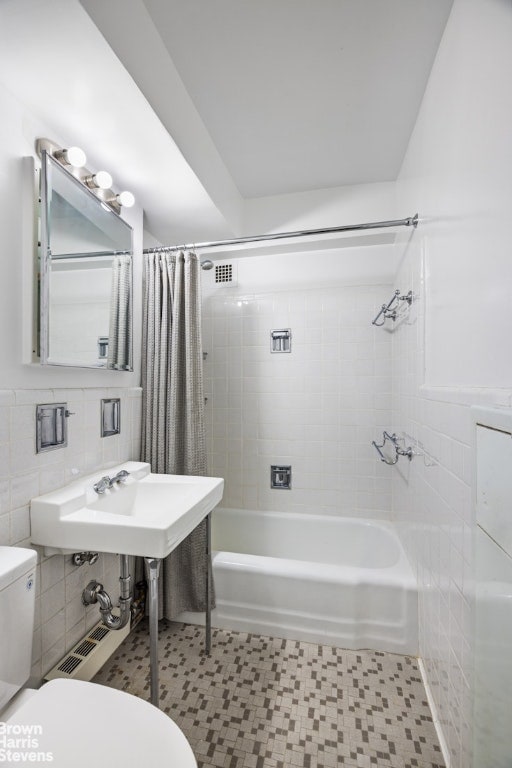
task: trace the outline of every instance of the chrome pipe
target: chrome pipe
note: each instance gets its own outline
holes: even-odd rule
[[[206,516],[206,600],[205,623],[205,652],[207,656],[210,656],[211,650],[211,580],[212,576],[211,571],[211,513]]]
[[[120,611],[119,617],[113,613],[113,607],[111,599],[108,593],[104,590],[103,585],[93,579],[82,592],[82,604],[87,605],[98,603],[103,624],[112,630],[119,630],[125,627],[130,620],[132,599],[131,594],[131,576],[129,570],[129,557],[126,555],[120,555],[120,597],[119,601]]]
[[[149,619],[150,641],[150,699],[152,704],[158,708],[159,706],[159,673],[158,650],[158,582],[160,571],[161,560],[157,558],[150,558],[144,557],[147,579],[149,583]]]
[[[418,213],[413,216],[396,220],[389,220],[351,225],[345,225],[334,227],[267,234],[215,241],[169,246],[163,246],[144,249],[142,253],[157,253],[169,250],[190,250],[207,249],[226,246],[295,238],[299,237],[332,234],[344,232],[396,227],[418,227]]]

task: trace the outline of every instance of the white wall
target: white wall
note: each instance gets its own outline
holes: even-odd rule
[[[510,134],[512,114],[512,91],[507,81],[512,68],[512,8],[507,0],[461,0],[455,3],[434,67],[399,179],[398,192],[399,205],[418,208],[421,218],[421,248],[425,251],[427,291],[426,383],[434,386],[509,387],[512,380],[512,357],[504,352],[510,344],[512,316],[502,310],[511,300],[512,264],[510,257],[510,207],[512,195],[512,144]]]
[[[134,373],[112,372],[81,369],[44,367],[22,363],[30,357],[30,339],[27,330],[30,326],[34,254],[33,214],[37,201],[34,194],[34,185],[29,166],[22,160],[27,157],[36,158],[34,146],[36,137],[48,137],[65,146],[73,145],[73,137],[54,136],[51,126],[43,124],[0,84],[0,112],[3,117],[0,126],[0,229],[2,235],[2,246],[0,250],[0,267],[2,274],[0,285],[0,361],[0,387],[31,388],[100,386],[131,387],[140,385],[140,341],[141,293],[140,288],[142,237],[142,211],[137,207],[127,210],[124,215],[134,229],[134,329]]]
[[[357,273],[354,264],[365,258],[362,249],[351,249],[337,258],[336,267],[322,250],[307,258],[301,254],[291,255],[231,260],[239,281],[238,287],[211,287],[203,307],[203,348],[208,354],[204,365],[207,408],[209,471],[226,479],[223,503],[227,507],[368,517],[389,518],[391,509],[391,475],[376,458],[370,442],[389,428],[391,401],[391,335],[375,328],[370,322],[392,292],[390,285],[365,285],[359,277],[351,283],[350,276]],[[270,464],[292,465],[292,490],[270,490]],[[292,353],[270,353],[270,330],[292,328]],[[203,277],[211,282],[213,271]]]
[[[451,768],[471,767],[472,701],[472,596],[474,513],[471,495],[474,481],[474,435],[469,408],[473,404],[511,405],[512,358],[509,353],[512,324],[510,305],[512,278],[509,223],[512,204],[512,144],[509,137],[512,120],[512,91],[505,84],[512,69],[512,4],[503,0],[455,0],[397,185],[399,207],[418,208],[421,220],[417,231],[400,236],[401,263],[396,282],[415,291],[415,300],[409,321],[399,326],[393,336],[394,384],[394,428],[404,433],[415,448],[428,451],[427,465],[418,456],[409,465],[403,462],[394,473],[394,510],[420,583],[420,652]]]
[[[50,389],[0,389],[0,545],[31,547],[29,505],[32,498],[69,483],[79,474],[91,473],[102,467],[109,467],[140,455],[141,388],[104,388],[73,389],[54,388]],[[97,606],[84,607],[81,602],[81,592],[93,577],[102,583],[116,602],[118,595],[119,565],[117,555],[102,554],[95,565],[76,568],[68,556],[45,557],[41,548],[35,547],[38,551],[36,615],[33,649],[33,682],[37,683],[52,666],[84,636],[86,630],[99,620]],[[35,409],[36,403],[66,402],[73,415],[68,419],[68,447],[39,454],[35,454]],[[113,397],[121,398],[121,435],[100,438],[100,399]],[[8,626],[8,618],[2,617],[3,625]]]
[[[280,231],[294,231],[304,229],[327,227],[406,217],[416,212],[411,210],[397,212],[394,181],[371,184],[365,184],[249,199],[244,202],[244,232],[248,235]]]
[[[78,473],[83,474],[140,456],[140,339],[142,211],[132,208],[128,214],[135,235],[135,372],[124,373],[23,364],[23,359],[30,356],[30,320],[34,255],[33,225],[36,202],[31,164],[22,161],[25,156],[33,157],[35,137],[48,137],[66,146],[73,144],[73,136],[57,136],[50,125],[43,125],[10,93],[0,85],[0,229],[2,240],[0,251],[0,479],[0,545],[30,546],[30,526],[29,505],[31,498],[67,483]],[[91,578],[101,580],[116,600],[118,591],[118,564],[116,555],[102,555],[95,566],[73,567],[69,557],[55,556],[47,559],[40,550],[38,565],[38,591],[34,639],[33,678],[34,683],[73,646],[98,619],[96,607],[85,609],[81,602],[81,592]],[[73,415],[68,419],[69,443],[66,448],[35,455],[35,405],[54,401],[66,402]],[[100,399],[119,396],[122,402],[121,435],[101,439],[100,434]],[[3,624],[8,625],[8,618],[2,617]]]

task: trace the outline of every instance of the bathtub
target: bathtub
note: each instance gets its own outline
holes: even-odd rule
[[[212,613],[212,625],[216,627],[325,644],[351,649],[368,649],[414,655],[418,653],[418,603],[416,582],[393,526],[382,521],[319,515],[267,512],[217,508],[212,515],[213,570],[216,594],[216,608]],[[179,619],[202,624],[202,614],[185,613]]]

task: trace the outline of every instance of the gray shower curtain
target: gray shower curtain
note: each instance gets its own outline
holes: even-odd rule
[[[196,253],[165,252],[146,255],[144,265],[143,341],[142,358],[143,415],[141,460],[150,462],[154,473],[206,475],[206,457],[201,332],[200,265]],[[177,549],[161,563],[159,603],[161,618],[175,618],[182,611],[204,611],[206,607],[206,521],[203,521]]]
[[[111,298],[110,303],[109,336],[107,368],[121,370],[132,370],[132,341],[131,334],[132,292],[131,281],[132,271],[130,255],[117,255],[113,257],[112,266]]]

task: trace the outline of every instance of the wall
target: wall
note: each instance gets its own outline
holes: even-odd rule
[[[141,390],[137,388],[98,388],[78,389],[0,390],[0,544],[31,547],[29,505],[32,498],[71,482],[79,474],[91,473],[101,467],[107,467],[138,456],[140,449]],[[83,607],[80,594],[90,579],[95,578],[102,583],[116,602],[118,594],[119,565],[117,555],[102,554],[95,565],[77,568],[71,564],[69,556],[45,557],[41,548],[35,547],[38,551],[36,617],[33,652],[33,683],[37,682],[85,633],[99,619],[98,606]],[[73,415],[68,418],[68,447],[40,454],[35,454],[35,404],[65,401]],[[100,399],[121,397],[121,435],[100,438]]]
[[[291,231],[354,224],[406,217],[416,212],[411,210],[396,211],[395,182],[381,182],[383,183],[364,184],[255,198],[244,200],[244,232],[248,235],[280,231]]]
[[[425,675],[452,768],[471,767],[472,697],[472,596],[474,513],[472,500],[474,443],[470,406],[478,403],[511,407],[512,359],[508,351],[512,321],[509,310],[512,273],[509,226],[512,197],[512,153],[509,128],[512,117],[512,91],[502,87],[504,74],[512,71],[512,5],[502,0],[455,0],[398,182],[398,205],[417,208],[421,219],[417,232],[399,238],[400,265],[396,283],[416,292],[409,322],[400,324],[393,335],[394,403],[393,428],[403,433],[416,450],[426,450],[431,458],[402,462],[393,474],[393,504],[407,550],[420,582],[420,650]]]
[[[134,372],[112,372],[82,369],[41,367],[24,363],[31,355],[31,327],[34,263],[36,189],[30,163],[25,162],[28,156],[37,164],[34,148],[35,138],[47,136],[65,147],[74,144],[74,137],[54,135],[51,126],[43,124],[32,114],[0,83],[0,111],[4,117],[0,125],[0,230],[2,234],[2,248],[0,252],[0,266],[2,273],[0,284],[0,325],[4,330],[0,335],[0,388],[87,387],[132,387],[140,384],[140,366],[141,292],[135,286],[140,285],[142,238],[142,212],[140,207],[129,208],[124,215],[134,230]]]
[[[29,502],[31,498],[67,483],[77,476],[139,456],[141,395],[140,385],[140,254],[142,238],[142,210],[135,208],[128,211],[129,223],[134,227],[135,253],[135,369],[133,373],[124,373],[23,364],[31,350],[30,320],[34,258],[34,215],[36,202],[33,164],[22,159],[34,156],[34,142],[37,136],[50,137],[65,146],[73,144],[73,137],[55,135],[51,126],[41,124],[13,95],[0,85],[0,227],[2,233],[0,297],[0,540],[1,545],[30,546]],[[95,566],[73,567],[69,557],[55,556],[47,559],[39,550],[38,577],[32,682],[36,683],[85,633],[98,619],[97,605],[85,609],[81,603],[81,592],[91,578],[97,578],[117,599],[119,570],[116,555],[102,555]],[[66,448],[35,455],[35,404],[66,401],[73,414],[69,420],[69,444]],[[119,396],[122,402],[121,435],[101,439],[100,434],[100,399]]]
[[[208,354],[204,366],[210,473],[226,478],[223,504],[227,507],[387,518],[391,511],[391,476],[375,458],[371,441],[389,427],[391,402],[391,336],[374,328],[370,322],[391,292],[390,285],[350,284],[365,258],[360,248],[338,256],[336,270],[330,260],[330,253],[315,252],[313,271],[311,260],[297,254],[293,273],[286,272],[281,264],[294,256],[281,256],[263,257],[232,259],[239,286],[212,288],[213,270],[203,277],[208,283],[203,310],[203,348]],[[270,464],[292,464],[292,490],[270,490]],[[290,354],[270,354],[270,330],[281,328],[292,329],[292,350]]]

